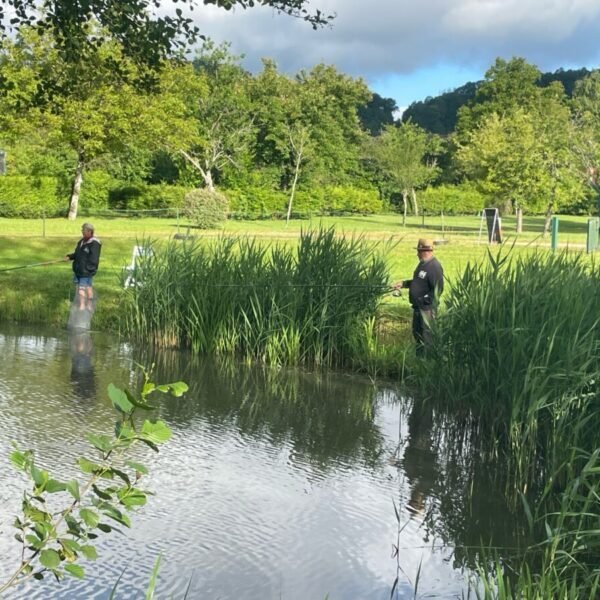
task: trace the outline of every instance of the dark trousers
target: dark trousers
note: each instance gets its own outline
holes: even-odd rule
[[[412,331],[416,344],[416,352],[417,356],[422,357],[426,355],[431,346],[432,339],[431,326],[433,319],[435,319],[435,311],[432,309],[413,309]]]

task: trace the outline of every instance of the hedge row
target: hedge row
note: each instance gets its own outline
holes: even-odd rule
[[[376,191],[340,186],[330,186],[309,191],[299,190],[295,195],[291,213],[296,216],[303,216],[313,214],[361,213],[366,214],[380,212],[385,208]],[[232,215],[241,218],[281,217],[287,213],[289,193],[257,187],[249,187],[244,189],[225,190],[225,194],[228,198]]]
[[[109,209],[145,210],[167,208],[182,208],[189,188],[164,184],[155,185],[123,183],[100,171],[91,171],[85,175],[80,198],[81,212]],[[67,186],[54,177],[2,176],[0,180],[0,217],[25,217],[56,216],[66,213],[68,202]],[[330,186],[310,191],[299,190],[295,196],[292,213],[296,216],[315,214],[359,213],[364,214],[380,212],[385,208],[376,191],[342,186]],[[242,218],[282,217],[286,214],[289,197],[287,193],[258,187],[249,187],[245,189],[221,190],[227,198],[232,216]],[[472,188],[449,186],[440,186],[419,192],[418,197],[421,207],[429,212],[438,213],[442,210],[447,214],[476,213],[485,205],[484,197]]]
[[[67,213],[67,202],[60,199],[58,191],[58,182],[56,178],[48,177],[2,176],[0,180],[0,217],[19,217],[32,218],[44,215],[49,217]]]
[[[417,193],[421,208],[428,212],[438,214],[443,211],[446,214],[475,214],[480,212],[486,205],[486,197],[474,188],[467,186],[460,186],[443,185],[436,187],[430,187]]]

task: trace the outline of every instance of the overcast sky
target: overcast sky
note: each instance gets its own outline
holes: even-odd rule
[[[195,12],[195,18],[202,31],[218,42],[231,41],[233,52],[246,54],[245,65],[253,71],[260,69],[260,57],[274,58],[282,70],[291,74],[320,62],[333,64],[346,73],[364,78],[373,91],[395,99],[400,106],[480,78],[495,57],[523,56],[544,70],[585,66],[594,68],[600,61],[600,1],[593,0],[311,0],[313,6],[337,15],[332,27],[314,31],[304,22],[261,8],[229,12],[211,7],[203,7]]]

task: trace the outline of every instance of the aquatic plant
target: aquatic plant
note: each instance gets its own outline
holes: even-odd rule
[[[382,296],[388,290],[389,278],[385,260],[378,248],[359,237],[352,238],[338,237],[333,229],[302,232],[297,249],[283,244],[268,246],[250,238],[222,238],[206,243],[172,242],[157,251],[153,259],[140,266],[135,280],[144,282],[131,290],[124,311],[123,329],[131,338],[152,341],[161,347],[186,347],[197,353],[220,355],[237,355],[245,359],[274,364],[342,365],[348,362],[354,331],[375,315]]]
[[[501,457],[510,461],[511,486],[524,492],[536,481],[544,482],[569,458],[572,448],[578,447],[591,452],[600,444],[600,414],[598,410],[600,375],[600,340],[597,335],[600,312],[600,273],[596,264],[586,263],[580,255],[539,253],[514,257],[499,252],[483,264],[469,264],[461,277],[451,284],[444,297],[445,310],[436,323],[436,355],[421,369],[418,388],[435,408],[464,421],[474,443],[490,457]]]
[[[139,396],[110,384],[108,391],[112,404],[119,416],[112,435],[87,434],[87,438],[93,448],[94,458],[80,457],[77,464],[84,478],[65,481],[57,480],[46,470],[37,466],[33,452],[16,447],[10,456],[12,465],[31,479],[31,489],[23,494],[22,513],[15,518],[14,526],[17,530],[15,537],[22,545],[20,563],[8,580],[0,584],[0,594],[33,578],[40,580],[49,574],[60,580],[67,575],[83,579],[85,572],[79,561],[83,559],[94,560],[97,555],[94,541],[100,533],[108,533],[120,526],[131,527],[128,512],[146,504],[148,492],[142,487],[141,481],[148,471],[144,464],[126,459],[133,446],[145,445],[158,452],[158,446],[171,438],[171,431],[163,421],[146,419],[140,424],[134,419],[139,411],[150,411],[156,408],[148,396],[157,392],[181,396],[187,389],[187,385],[181,382],[156,386],[144,372],[144,382]]]

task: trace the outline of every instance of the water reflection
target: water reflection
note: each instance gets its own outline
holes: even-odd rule
[[[92,337],[89,331],[74,330],[69,332],[69,344],[71,356],[71,363],[70,378],[73,389],[76,395],[83,400],[95,400],[97,394],[97,390],[93,360],[93,342]]]
[[[122,597],[133,597],[146,585],[153,560],[163,552],[161,597],[183,597],[190,576],[195,573],[189,597],[303,600],[307,598],[388,599],[397,569],[390,550],[398,532],[392,499],[403,513],[401,568],[413,581],[420,572],[420,589],[431,598],[459,597],[466,586],[460,568],[472,564],[481,540],[509,545],[515,533],[507,524],[512,522],[491,475],[468,444],[462,424],[452,423],[424,407],[411,410],[394,388],[349,375],[270,369],[202,359],[178,352],[155,353],[83,331],[44,336],[20,331],[4,336],[0,330],[0,412],[0,453],[5,457],[14,438],[59,469],[71,470],[77,456],[87,453],[86,431],[111,432],[115,416],[105,395],[108,383],[135,388],[142,381],[134,365],[154,365],[153,381],[186,381],[191,388],[184,398],[161,401],[159,412],[173,430],[173,438],[158,455],[140,457],[151,466],[150,488],[157,493],[135,518],[132,532],[100,540],[100,561],[88,567],[90,575],[84,582],[68,580],[59,588],[32,586],[16,594],[14,598],[103,598],[120,575],[122,565],[131,565],[122,578]],[[0,523],[5,525],[18,510],[22,483],[0,458]],[[413,598],[414,593],[408,578],[400,580],[399,597]],[[3,557],[13,557],[11,548],[3,547],[0,535],[0,580],[5,572]],[[397,462],[389,460],[402,441]]]
[[[357,462],[373,468],[384,460],[384,438],[375,420],[381,391],[362,378],[329,373],[310,373],[295,369],[274,369],[203,359],[176,352],[163,352],[154,355],[143,353],[135,358],[141,364],[155,364],[155,380],[163,381],[177,373],[179,378],[189,383],[190,389],[185,399],[163,404],[161,411],[164,417],[183,426],[192,426],[201,415],[215,426],[225,423],[232,423],[245,435],[268,438],[274,444],[292,444],[295,457],[326,467],[332,464]]]

